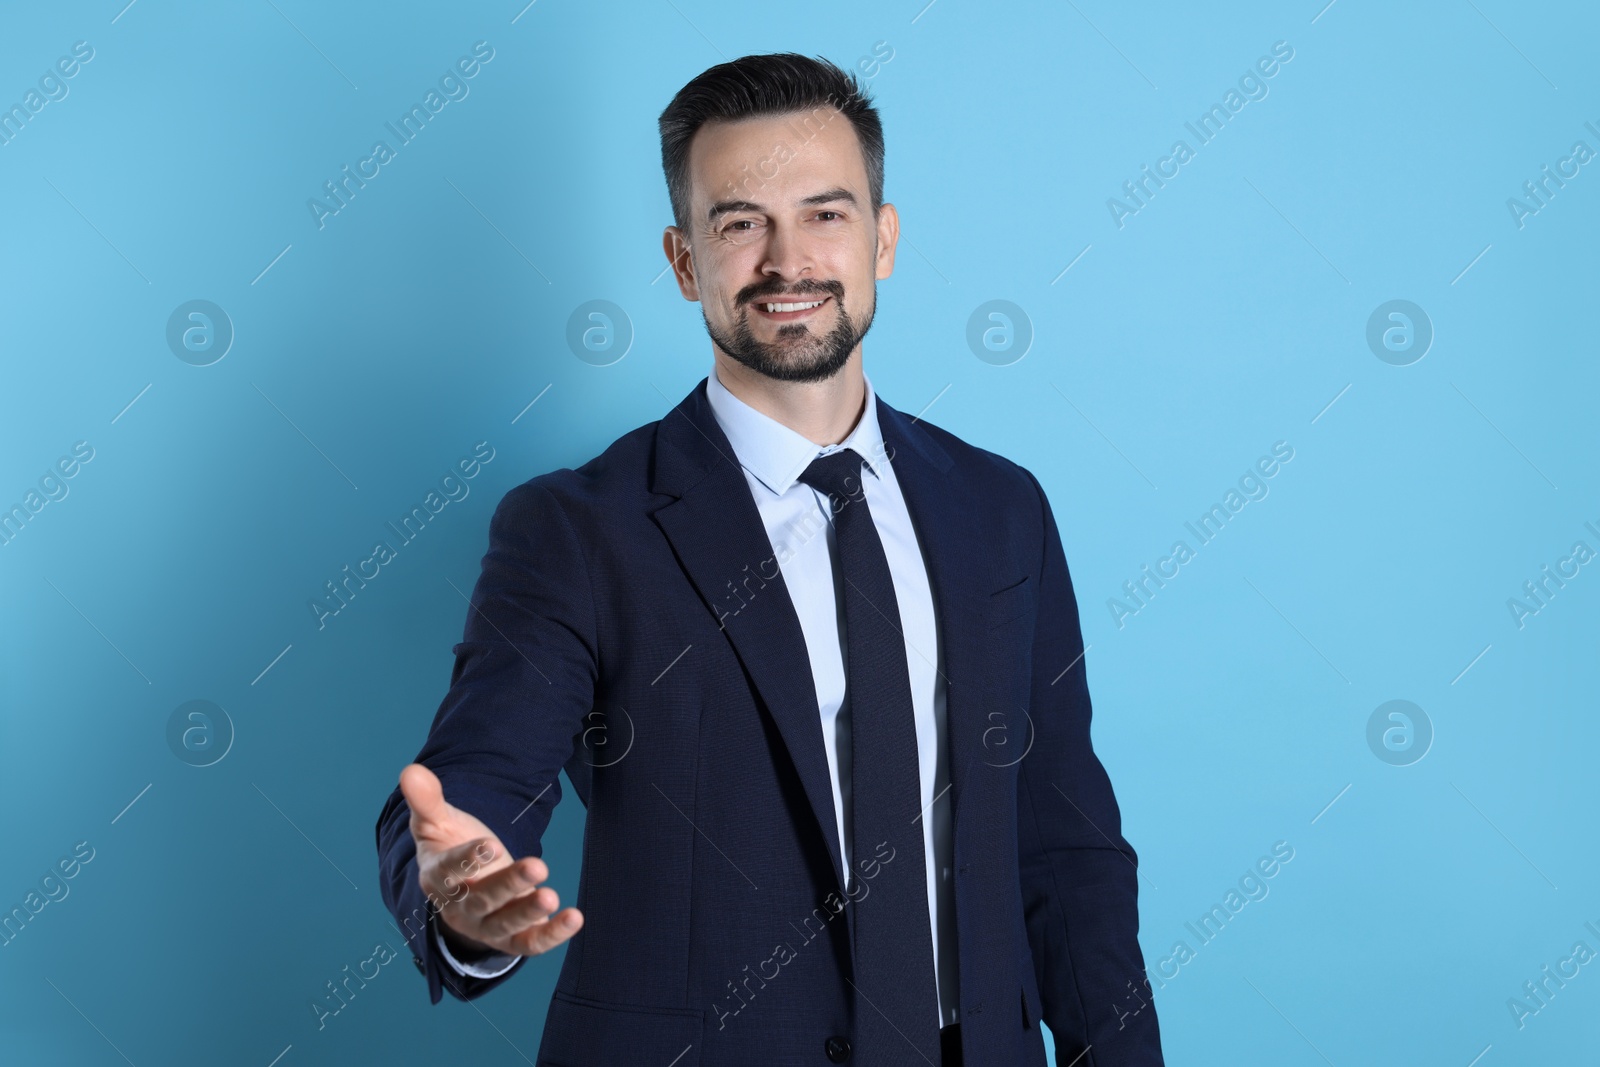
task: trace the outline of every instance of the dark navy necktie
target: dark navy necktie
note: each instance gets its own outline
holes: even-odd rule
[[[862,883],[847,906],[855,908],[856,1061],[871,1067],[939,1062],[939,1018],[925,863],[918,748],[904,634],[887,559],[862,488],[863,456],[849,448],[813,460],[799,480],[828,494],[832,505],[837,571],[841,573],[846,637],[846,700],[850,709],[852,866],[849,878]]]

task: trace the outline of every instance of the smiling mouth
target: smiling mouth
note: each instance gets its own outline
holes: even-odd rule
[[[751,305],[762,318],[777,322],[797,321],[812,315],[828,302],[832,298],[826,296],[819,298],[800,300],[768,301],[762,300],[752,301]]]

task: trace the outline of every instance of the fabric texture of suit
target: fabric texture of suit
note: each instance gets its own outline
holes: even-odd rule
[[[537,1060],[540,1067],[657,1063],[678,1067],[833,1063],[858,1011],[850,980],[853,912],[845,890],[830,780],[805,641],[743,472],[709,408],[704,381],[662,419],[629,432],[584,466],[543,474],[509,491],[498,505],[451,681],[418,759],[439,775],[447,800],[483,820],[515,856],[539,855],[564,768],[586,811],[584,858],[576,901],[586,920],[565,951]],[[877,396],[878,421],[928,565],[945,662],[963,1047],[967,1064],[1044,1065],[1041,1018],[1051,1027],[1061,1067],[1162,1064],[1154,1005],[1130,1012],[1130,990],[1147,991],[1137,936],[1137,857],[1125,839],[1112,786],[1090,743],[1090,705],[1076,602],[1053,513],[1037,480],[1023,468],[891,407]],[[529,964],[489,979],[460,975],[441,958],[429,927],[438,921],[419,886],[405,800],[396,788],[376,823],[383,897],[405,933],[432,999],[479,997]]]

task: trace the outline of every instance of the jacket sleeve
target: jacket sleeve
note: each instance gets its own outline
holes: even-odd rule
[[[573,753],[586,714],[592,709],[598,659],[595,613],[589,574],[581,544],[557,497],[537,478],[507,492],[490,521],[489,546],[468,608],[463,640],[454,646],[455,661],[450,683],[417,759],[439,777],[446,800],[477,817],[496,834],[512,856],[542,855],[541,837],[561,796],[559,773]],[[397,784],[375,825],[382,895],[427,982],[431,1002],[439,1003],[446,988],[459,999],[471,1000],[507,980],[522,964],[489,978],[462,974],[443,959],[433,931],[442,901],[426,899],[420,887],[407,806]]]
[[[1091,702],[1086,680],[1083,642],[1076,600],[1053,513],[1039,481],[1027,473],[1039,500],[1043,538],[1030,707],[1034,730],[1033,747],[1019,765],[1018,794],[1019,861],[1025,920],[1044,1017],[1055,1041],[1057,1063],[1063,1067],[1163,1067],[1157,1018],[1138,941],[1137,855],[1122,835],[1119,809],[1108,775],[1091,747]]]

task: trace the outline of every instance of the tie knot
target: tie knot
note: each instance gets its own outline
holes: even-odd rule
[[[819,490],[826,492],[832,497],[848,500],[860,499],[862,495],[861,474],[864,458],[853,449],[846,448],[814,459],[799,477],[800,481]]]

